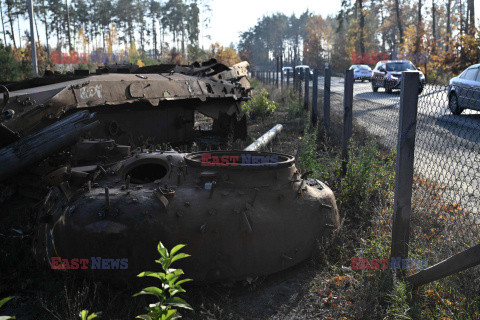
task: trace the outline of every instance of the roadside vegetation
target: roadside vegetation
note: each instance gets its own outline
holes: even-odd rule
[[[322,126],[312,128],[308,126],[308,118],[296,95],[289,91],[282,95],[277,88],[268,86],[267,91],[271,92],[272,99],[282,102],[270,123],[282,123],[281,114],[285,114],[286,130],[279,139],[279,143],[288,144],[285,138],[291,136],[299,145],[291,151],[296,151],[298,165],[303,172],[312,171],[312,176],[324,182],[334,191],[341,216],[341,227],[335,237],[322,247],[313,259],[315,277],[309,284],[309,297],[317,299],[316,308],[328,309],[327,318],[337,319],[477,319],[480,315],[480,300],[478,296],[478,281],[472,273],[457,274],[424,286],[414,291],[392,271],[390,262],[386,270],[376,269],[371,265],[359,270],[352,269],[352,257],[390,259],[390,253],[395,173],[395,153],[379,144],[376,139],[360,127],[355,126],[349,153],[349,161],[345,175],[341,176],[341,115],[332,114],[331,134],[327,137]],[[445,248],[452,248],[456,234],[448,226],[452,223],[466,224],[473,218],[458,205],[444,202],[439,194],[443,187],[417,176],[414,180],[414,196],[413,203],[416,214],[412,223],[416,235],[411,243],[409,258],[417,260],[428,259],[429,267],[444,258]],[[299,128],[291,125],[303,124],[303,134],[297,137],[292,131],[298,134]],[[420,269],[406,270],[406,275],[416,272]],[[278,145],[271,148],[275,151],[282,147]]]

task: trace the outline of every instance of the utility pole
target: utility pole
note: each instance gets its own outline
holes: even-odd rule
[[[30,31],[31,47],[32,61],[33,71],[34,77],[38,77],[37,60],[36,50],[36,46],[34,32],[34,23],[33,2],[32,0],[28,0],[28,7],[30,22]]]

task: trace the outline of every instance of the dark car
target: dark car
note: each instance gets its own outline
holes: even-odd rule
[[[423,90],[425,83],[425,78],[424,74],[415,67],[411,61],[405,60],[386,60],[384,61],[379,61],[375,67],[373,71],[372,78],[372,91],[377,92],[379,87],[383,87],[387,93],[391,93],[393,89],[401,89],[402,72],[412,70],[419,71],[419,79],[420,83],[419,88],[419,95]]]
[[[480,111],[480,64],[476,64],[471,66],[462,72],[459,76],[455,77],[450,80],[448,89],[449,97],[449,108],[453,115],[460,115],[465,109],[471,109]]]

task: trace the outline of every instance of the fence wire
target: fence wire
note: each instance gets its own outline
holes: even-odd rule
[[[428,259],[430,266],[480,243],[480,112],[465,108],[480,108],[480,81],[478,89],[466,89],[462,92],[452,93],[449,86],[426,84],[418,98],[418,106],[415,147],[414,176],[410,232],[411,236],[410,245],[417,250],[416,254]],[[355,123],[377,139],[379,143],[395,152],[397,147],[400,99],[400,89],[389,93],[382,87],[375,92],[370,81],[356,81],[354,85],[353,118]],[[331,77],[331,112],[340,116],[343,112],[343,101],[344,81],[342,77]],[[480,289],[480,270],[478,266],[462,273],[464,289],[478,293]],[[323,100],[323,77],[319,82],[319,98]],[[322,104],[319,104],[319,114],[322,115]],[[332,130],[332,134],[341,134],[341,131]]]
[[[446,85],[424,84],[418,96],[418,105],[414,159],[414,175],[412,191],[412,211],[410,225],[410,256],[429,260],[427,265],[431,266],[480,243],[480,112],[471,109],[480,110],[480,81],[476,87],[452,88]],[[396,152],[398,137],[400,98],[400,88],[391,90],[383,79],[373,79],[373,83],[367,80],[354,82],[353,109],[354,137],[357,141],[374,139],[386,149]],[[344,76],[332,73],[330,91],[330,136],[337,141],[342,138],[344,87]],[[448,278],[466,296],[474,297],[480,295],[480,265],[462,272],[461,276]],[[325,70],[319,70],[318,93],[318,115],[322,126]],[[391,226],[393,219],[392,215],[383,217]],[[299,90],[303,96],[304,88],[301,84]],[[293,78],[289,78],[292,87]]]

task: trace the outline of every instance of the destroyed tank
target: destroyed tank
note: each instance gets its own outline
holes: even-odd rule
[[[141,67],[134,65],[111,65],[99,68],[93,76],[86,70],[77,70],[72,74],[55,74],[48,71],[43,77],[25,80],[20,82],[0,83],[0,148],[41,130],[79,111],[94,112],[100,124],[89,132],[92,138],[113,139],[119,143],[135,146],[147,144],[169,143],[173,145],[188,144],[205,136],[223,139],[227,137],[242,139],[246,137],[246,119],[241,110],[241,102],[250,99],[250,85],[248,75],[248,62],[243,62],[229,68],[213,59],[201,64],[197,63],[188,66],[160,65]],[[214,121],[206,130],[195,126],[195,114],[201,114]]]
[[[37,253],[55,268],[62,268],[75,259],[88,259],[86,272],[103,277],[121,279],[135,279],[134,275],[142,271],[159,269],[154,262],[158,254],[155,249],[160,240],[168,249],[178,244],[186,244],[185,252],[192,256],[175,264],[184,269],[185,273],[196,281],[214,281],[252,279],[288,268],[310,257],[315,247],[329,237],[339,225],[339,217],[334,196],[331,190],[320,181],[301,175],[295,166],[295,157],[284,154],[252,151],[215,151],[186,154],[174,152],[153,152],[137,150],[125,159],[102,169],[103,175],[92,184],[92,174],[98,170],[96,166],[76,168],[77,189],[71,183],[59,181],[59,186],[51,190],[44,202],[43,223],[39,229]],[[107,270],[90,270],[92,265],[99,265],[98,259],[108,261]]]

